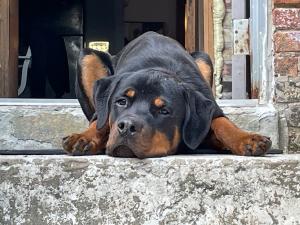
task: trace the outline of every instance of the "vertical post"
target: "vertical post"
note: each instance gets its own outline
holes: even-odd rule
[[[203,17],[204,21],[203,27],[204,25],[204,51],[209,54],[213,61],[214,61],[214,47],[213,28],[213,11],[212,9],[213,5],[213,1],[211,0],[203,0],[203,9],[204,13]]]
[[[198,19],[197,17],[198,25],[198,50],[200,50],[204,51],[204,19],[203,0],[198,0]]]
[[[19,14],[18,9],[18,0],[0,0],[0,97],[17,97],[18,73],[18,53],[19,35],[18,18]]]
[[[247,98],[246,87],[246,56],[244,55],[233,55],[232,58],[232,99],[245,99]],[[233,20],[238,19],[245,19],[246,17],[246,0],[232,0],[232,18]],[[238,32],[234,30],[233,30],[233,32]]]
[[[198,17],[197,13],[198,5],[198,0],[188,0],[186,1],[185,12],[185,48],[190,52],[196,51],[198,48],[198,36],[197,27]]]
[[[252,61],[251,86],[251,97],[260,99],[260,103],[266,103],[270,98],[270,86],[272,85],[270,80],[268,74],[271,74],[271,70],[268,65],[270,58],[271,52],[269,49],[272,42],[269,38],[268,33],[272,34],[271,30],[272,28],[269,24],[270,18],[269,18],[272,14],[268,12],[268,4],[272,4],[267,0],[251,0],[251,24],[250,28],[251,40],[251,47],[252,51],[251,56]]]

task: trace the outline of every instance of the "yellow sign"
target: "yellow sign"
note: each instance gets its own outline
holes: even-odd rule
[[[89,46],[88,47],[95,50],[106,52],[108,52],[109,48],[109,42],[105,41],[97,41],[93,42],[89,42]]]

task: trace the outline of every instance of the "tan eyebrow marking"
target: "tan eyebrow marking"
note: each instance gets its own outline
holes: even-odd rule
[[[131,98],[134,97],[136,93],[135,92],[133,89],[128,89],[125,93],[126,96]]]
[[[164,106],[165,102],[159,97],[158,96],[155,100],[154,98],[154,104],[156,107],[160,107]]]

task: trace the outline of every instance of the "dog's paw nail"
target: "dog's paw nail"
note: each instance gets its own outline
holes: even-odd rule
[[[258,147],[254,153],[253,156],[260,156],[264,155],[265,152],[264,148],[262,148]]]
[[[69,135],[64,137],[61,139],[64,141],[70,137]]]
[[[84,147],[83,151],[85,152],[90,151],[93,146],[93,144],[91,142],[89,143]]]
[[[245,146],[245,154],[243,155],[248,156],[252,155],[252,146],[248,144],[246,145]]]

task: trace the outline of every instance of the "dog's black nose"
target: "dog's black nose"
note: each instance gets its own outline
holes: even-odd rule
[[[135,121],[128,119],[124,119],[120,121],[119,121],[117,125],[118,126],[118,130],[121,135],[130,134],[128,135],[133,135],[137,132],[140,131],[141,125],[139,124]]]

